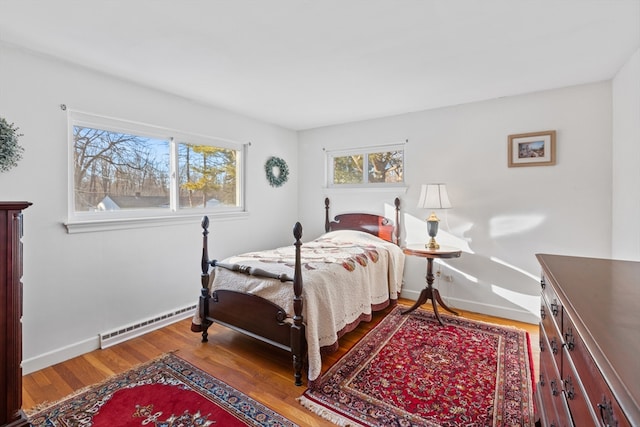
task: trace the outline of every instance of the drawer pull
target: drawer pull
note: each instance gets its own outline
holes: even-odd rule
[[[542,352],[546,351],[546,349],[544,339],[540,338],[539,343],[540,352]]]
[[[550,343],[551,349],[553,354],[555,355],[557,354],[559,350],[558,345],[556,341],[556,337],[553,337]]]
[[[540,280],[541,288],[544,290],[546,286],[546,284],[544,276],[542,276]]]
[[[557,301],[558,300],[553,300],[555,301],[551,304],[551,308],[553,315],[557,317],[557,316],[559,312],[559,307]]]
[[[545,307],[541,305],[540,312],[541,319],[545,319],[546,317]]]
[[[575,394],[573,384],[571,377],[572,376],[568,376],[564,381],[564,387],[567,397],[568,400],[572,400],[575,398]]]
[[[541,372],[539,375],[539,384],[541,387],[546,385],[545,384],[544,376]]]
[[[567,332],[565,334],[565,343],[569,351],[573,351],[575,347],[575,342],[573,334],[572,328],[568,328]]]
[[[614,416],[612,402],[607,400],[606,396],[603,396],[602,403],[598,403],[598,407],[600,411],[600,416],[601,420],[606,427],[617,427],[618,423]]]
[[[550,381],[550,385],[552,393],[553,396],[557,396],[559,393],[559,392],[556,379],[554,379]]]

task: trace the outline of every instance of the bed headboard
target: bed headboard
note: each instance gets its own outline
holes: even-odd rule
[[[381,238],[387,241],[397,244],[399,243],[399,219],[400,199],[396,197],[394,201],[395,209],[395,223],[386,217],[373,214],[363,213],[346,213],[335,216],[333,221],[329,221],[329,210],[330,202],[329,198],[325,198],[325,232],[340,230],[356,230],[366,232]]]

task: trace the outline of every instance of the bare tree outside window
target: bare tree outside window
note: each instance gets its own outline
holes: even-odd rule
[[[132,209],[169,208],[169,141],[147,137],[80,126],[73,126],[74,146],[74,203],[76,211],[90,211]]]
[[[239,188],[241,175],[241,146],[234,148],[219,147],[213,144],[205,144],[210,141],[202,136],[197,139],[206,143],[176,142],[174,137],[153,137],[144,135],[146,127],[138,125],[142,132],[123,132],[76,124],[73,128],[73,208],[76,213],[120,212],[119,217],[147,215],[132,211],[154,211],[159,215],[196,208],[209,208],[221,210],[237,210],[242,207]],[[151,135],[162,135],[170,132],[166,129],[149,129]],[[220,142],[234,147],[232,143],[211,139],[211,143]],[[123,123],[124,128],[136,128],[133,124]],[[110,123],[109,129],[118,128]]]

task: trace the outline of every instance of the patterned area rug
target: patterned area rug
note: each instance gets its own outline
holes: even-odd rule
[[[406,308],[398,306],[343,357],[307,389],[299,400],[304,406],[336,424],[344,426],[534,426],[532,364],[528,332],[519,329],[442,315],[445,326],[440,326],[432,313],[419,309],[407,315],[400,314]]]
[[[49,407],[28,416],[32,427],[49,426],[147,426],[151,427],[259,426],[288,427],[296,425],[245,395],[174,355],[168,355],[75,394]]]

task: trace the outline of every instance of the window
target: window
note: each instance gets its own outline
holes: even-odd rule
[[[206,213],[210,214],[240,212],[244,211],[242,173],[243,145],[224,140],[193,135],[171,130],[76,112],[70,112],[71,181],[69,217],[70,222],[94,220],[181,216]]]
[[[391,145],[393,146],[373,147],[362,149],[331,151],[327,153],[328,177],[328,187],[352,186],[356,187],[365,186],[387,186],[402,185],[404,181],[404,145]]]

